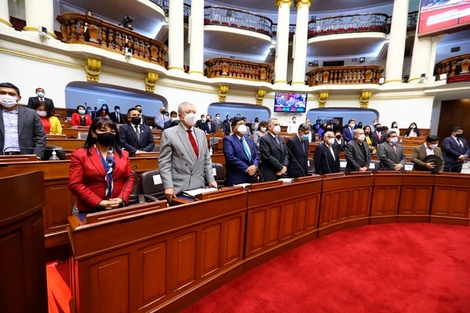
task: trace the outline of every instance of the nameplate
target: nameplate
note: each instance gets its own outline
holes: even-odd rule
[[[448,83],[453,83],[466,82],[470,81],[470,74],[464,74],[466,75],[461,75],[448,77],[447,82]]]
[[[153,181],[154,185],[158,185],[163,183],[162,182],[161,175],[157,174],[158,175],[153,175]]]

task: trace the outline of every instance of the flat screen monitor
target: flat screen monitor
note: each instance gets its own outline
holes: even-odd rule
[[[439,1],[427,0],[421,0],[418,30],[418,36],[428,36],[454,32],[469,27],[470,23],[470,0],[443,0]]]
[[[274,112],[293,113],[306,113],[307,97],[307,93],[287,92],[285,93],[276,93],[275,96],[274,108]]]

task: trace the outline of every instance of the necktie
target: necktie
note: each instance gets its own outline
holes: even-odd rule
[[[245,153],[249,161],[250,159],[251,161],[251,154],[247,143],[246,142],[245,138],[243,137],[240,139],[244,148]]]
[[[393,149],[396,155],[397,151],[396,145],[392,144]]]
[[[377,132],[378,139],[380,140],[381,138],[381,132]]]
[[[332,155],[333,159],[334,160],[335,160],[335,156],[332,146],[329,146],[329,149]]]
[[[208,122],[208,132],[211,132],[211,124],[212,123]]]
[[[463,146],[461,141],[458,137],[457,140],[459,147],[462,147]]]
[[[192,133],[192,130],[187,130],[188,134],[188,137],[194,152],[196,156],[197,159],[198,157],[198,148],[194,137]]]
[[[137,125],[133,126],[135,127],[136,134],[137,136],[137,138],[140,142],[140,133],[139,126]]]

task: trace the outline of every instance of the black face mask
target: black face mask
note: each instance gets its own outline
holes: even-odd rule
[[[113,146],[115,142],[117,136],[109,132],[105,132],[107,133],[97,133],[97,136],[96,141],[100,144],[104,146]]]
[[[459,138],[463,137],[463,133],[460,133],[455,135],[458,139]]]
[[[142,109],[138,109],[136,110],[140,113],[142,113]]]
[[[382,127],[377,127],[376,130],[378,131],[382,131]]]
[[[341,135],[337,135],[335,136],[337,139],[341,139]]]
[[[139,125],[141,122],[141,117],[131,117],[131,123],[135,125]]]

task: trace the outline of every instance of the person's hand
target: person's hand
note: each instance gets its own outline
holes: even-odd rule
[[[246,171],[250,176],[253,176],[256,172],[257,169],[255,165],[251,165],[251,167],[250,165]]]
[[[401,170],[403,167],[403,165],[401,164],[395,164],[394,169],[397,171]]]
[[[103,200],[97,205],[100,207],[107,209],[117,208],[119,205],[119,203],[111,201],[112,200]],[[122,202],[122,199],[121,200]]]
[[[117,206],[121,205],[123,203],[123,199],[121,198],[112,198],[108,200],[114,205],[115,204],[117,204]]]
[[[460,155],[458,159],[459,162],[461,162],[465,161],[466,157],[465,155]]]
[[[175,196],[174,188],[170,187],[172,188],[169,188],[165,189],[165,195],[168,202],[171,202],[172,200]]]
[[[426,163],[426,167],[429,169],[434,169],[435,168],[435,164],[431,163]]]
[[[209,183],[209,187],[216,188],[218,188],[218,185],[216,181],[211,182]]]
[[[146,151],[138,150],[134,153],[137,154],[146,153],[144,152]]]
[[[275,174],[278,176],[280,176],[284,174],[284,172],[285,174],[287,170],[286,166],[283,166],[281,170],[282,171],[280,171],[277,173]]]
[[[368,168],[366,167],[361,167],[359,170],[359,171],[364,172],[368,170]]]

